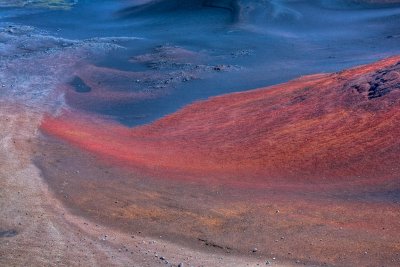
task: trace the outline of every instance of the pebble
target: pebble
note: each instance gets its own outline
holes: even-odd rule
[[[253,248],[252,252],[254,253],[258,251],[258,249],[257,248]]]

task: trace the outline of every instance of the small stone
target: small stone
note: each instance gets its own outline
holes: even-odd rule
[[[184,267],[184,264],[183,263],[179,263],[178,266],[179,267]]]
[[[253,248],[252,252],[254,253],[258,251],[258,249],[257,248]]]
[[[266,265],[270,265],[271,264],[270,261],[266,261]]]
[[[160,259],[161,260],[165,260],[165,257],[161,256]]]
[[[10,230],[0,231],[0,238],[4,238],[4,237],[8,238],[9,237],[13,237],[17,235],[19,233],[15,230],[14,229]]]

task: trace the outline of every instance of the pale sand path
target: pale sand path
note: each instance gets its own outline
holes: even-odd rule
[[[268,259],[255,257],[251,259],[243,258],[227,254],[212,254],[190,250],[161,240],[150,239],[118,232],[109,228],[98,225],[68,212],[52,194],[40,175],[40,171],[33,165],[31,159],[34,153],[34,142],[37,135],[41,116],[40,112],[2,99],[0,105],[0,231],[17,230],[17,235],[12,237],[0,237],[0,266],[175,266],[182,262],[187,266],[265,266]],[[271,266],[284,266],[270,259]],[[169,264],[159,258],[163,256]]]

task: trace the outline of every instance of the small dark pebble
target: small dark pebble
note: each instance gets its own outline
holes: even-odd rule
[[[0,231],[0,238],[2,238],[13,237],[17,235],[19,233],[15,230],[7,230],[3,231]]]

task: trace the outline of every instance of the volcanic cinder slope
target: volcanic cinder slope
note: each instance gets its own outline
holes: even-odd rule
[[[37,163],[50,185],[68,207],[77,213],[129,232],[140,232],[145,235],[158,236],[186,245],[230,253],[250,254],[253,247],[258,247],[258,254],[270,258],[313,265],[328,264],[342,266],[397,266],[399,262],[399,215],[400,111],[400,57],[393,57],[375,63],[335,73],[306,76],[280,85],[216,97],[190,105],[177,112],[148,125],[131,128],[73,109],[65,109],[56,116],[47,115],[41,123],[45,154],[38,156]]]
[[[272,87],[217,97],[190,105],[149,125],[131,128],[171,113],[197,99],[279,83],[307,73],[329,72],[399,53],[399,0],[282,1],[278,0],[152,0],[130,1],[0,0],[0,126],[0,266],[159,266],[261,266],[267,262],[277,266],[400,266],[400,214],[399,153],[399,58],[395,57],[373,64],[338,73],[313,75]]]
[[[55,117],[47,116],[42,125],[42,130],[47,133],[59,137],[87,150],[125,163],[131,166],[144,167],[163,170],[164,175],[170,171],[182,173],[186,176],[222,174],[244,182],[252,182],[251,176],[263,182],[269,181],[275,184],[282,181],[299,182],[311,181],[316,182],[325,181],[329,183],[338,181],[395,179],[399,173],[399,163],[400,142],[398,138],[400,118],[399,107],[400,67],[398,56],[377,63],[337,73],[307,76],[284,84],[257,90],[218,97],[191,105],[150,125],[131,129],[111,122],[93,119],[88,120],[87,116],[71,111],[65,111],[62,115]]]

